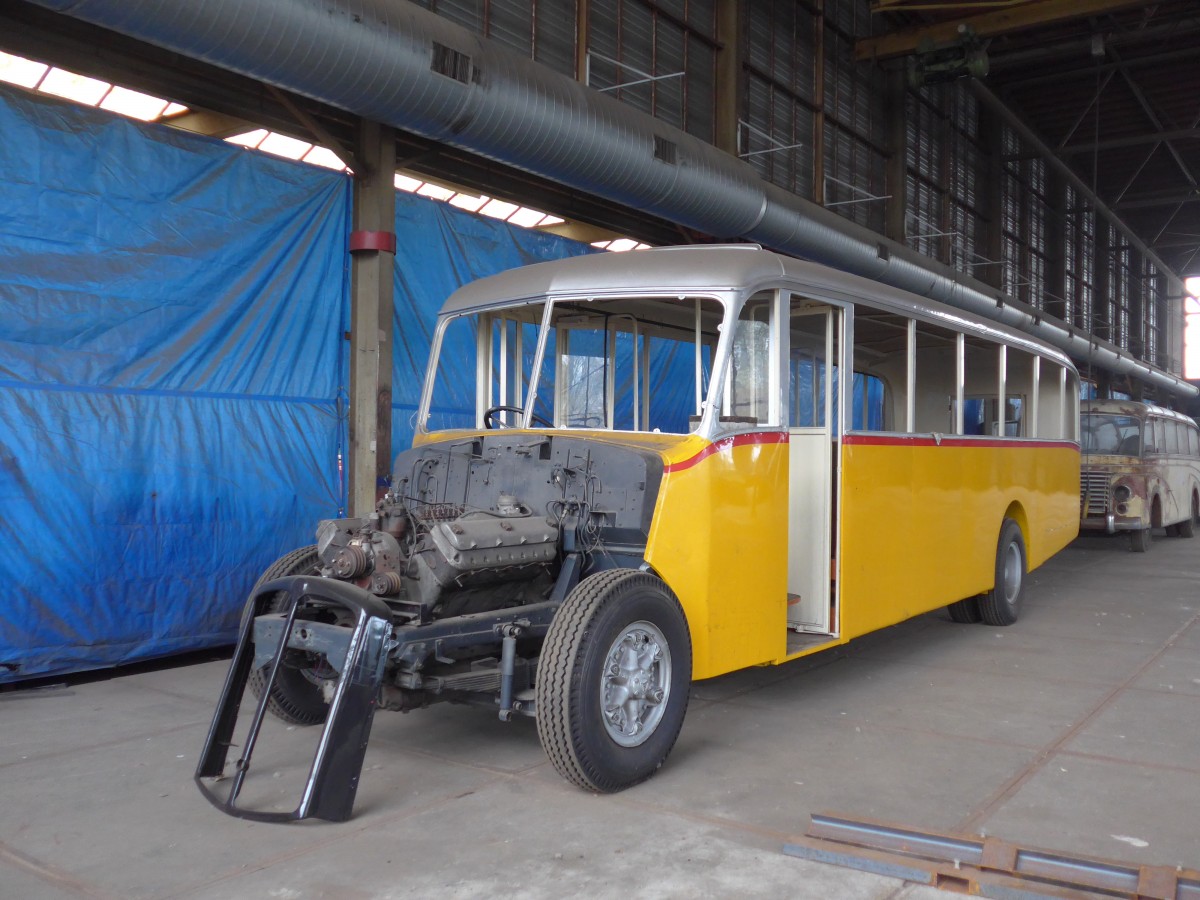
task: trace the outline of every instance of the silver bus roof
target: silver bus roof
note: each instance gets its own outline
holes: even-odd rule
[[[753,244],[668,246],[620,253],[604,252],[518,267],[466,284],[448,296],[440,314],[451,315],[526,302],[538,302],[548,296],[614,296],[651,293],[664,296],[746,292],[767,284],[785,285],[800,292],[811,292],[815,298],[854,300],[890,312],[940,324],[953,329],[976,334],[1033,352],[1075,369],[1067,354],[1041,339],[994,320],[863,277],[815,263],[778,254]]]

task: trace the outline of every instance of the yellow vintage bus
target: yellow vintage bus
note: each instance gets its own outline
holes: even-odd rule
[[[1082,406],[1081,431],[1082,461],[1080,495],[1081,530],[1106,533],[1129,532],[1132,550],[1143,553],[1150,548],[1151,528],[1164,528],[1169,536],[1193,537],[1196,522],[1200,522],[1200,433],[1195,422],[1185,414],[1133,400],[1110,399],[1086,401]]]
[[[441,700],[473,701],[510,716],[534,715],[542,744],[560,774],[588,790],[615,791],[650,776],[668,756],[684,719],[690,683],[751,666],[783,663],[943,606],[956,621],[1011,625],[1021,610],[1026,574],[1073,540],[1079,525],[1078,375],[1063,353],[1013,329],[867,280],[749,246],[704,246],[597,255],[529,266],[466,285],[448,299],[436,331],[412,449],[397,456],[390,490],[371,517],[321,522],[316,545],[285,556],[255,587],[240,647],[197,778],[220,775],[229,709],[248,680],[260,695],[260,707],[301,725],[326,722],[321,747],[363,740],[375,706],[405,710]],[[306,802],[294,814],[344,818],[350,807]],[[319,758],[306,797],[354,790],[328,788]],[[361,673],[351,688],[343,672]]]

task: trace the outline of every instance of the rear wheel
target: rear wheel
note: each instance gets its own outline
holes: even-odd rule
[[[982,619],[979,597],[970,597],[948,605],[947,610],[952,621],[962,624],[979,623]]]
[[[301,669],[281,664],[270,692],[267,709],[277,717],[287,722],[302,725],[313,725],[323,723],[329,709],[324,700],[323,681],[337,676],[323,660],[323,668]],[[318,556],[315,545],[290,552],[266,569],[253,586],[255,590],[261,585],[276,578],[298,575],[313,575],[319,573]],[[267,680],[268,668],[254,670],[249,676],[248,683],[255,695],[261,698]],[[287,598],[287,593],[280,592],[272,596],[267,608],[271,612],[280,611]]]
[[[1177,524],[1177,533],[1180,537],[1187,538],[1193,538],[1195,531],[1195,525],[1200,516],[1200,498],[1193,494],[1191,502],[1191,506],[1190,517]]]
[[[676,597],[658,577],[637,570],[621,569],[597,573],[580,582],[568,596],[552,622],[541,651],[535,691],[537,726],[542,746],[560,776],[585,789],[600,792],[615,792],[645,780],[662,765],[677,739],[686,711],[691,675],[691,644],[686,620]]]
[[[1003,626],[1012,624],[1018,620],[1024,591],[1024,577],[1026,570],[1026,552],[1022,533],[1018,524],[1013,519],[1005,519],[1002,524],[996,554],[994,588],[979,597],[979,604],[982,620],[989,625]]]

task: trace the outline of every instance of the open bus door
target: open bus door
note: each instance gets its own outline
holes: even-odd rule
[[[789,415],[788,610],[787,621],[789,630],[812,634],[836,634],[837,585],[834,571],[837,495],[837,453],[840,433],[838,409],[843,387],[839,382],[847,367],[840,365],[844,309],[794,297],[791,304],[789,330]]]

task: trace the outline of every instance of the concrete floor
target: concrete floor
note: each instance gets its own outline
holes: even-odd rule
[[[1200,866],[1200,542],[1160,536],[1148,554],[1132,554],[1120,539],[1082,538],[1033,575],[1023,618],[1010,629],[954,625],[942,614],[928,615],[831,652],[784,667],[750,670],[696,685],[680,741],[664,769],[647,783],[617,795],[596,798],[561,781],[542,754],[532,721],[503,724],[482,710],[451,706],[377,716],[354,818],[346,824],[261,825],[223,816],[203,799],[190,780],[228,662],[217,659],[3,691],[0,700],[0,898],[359,898],[500,896],[916,898],[945,897],[932,888],[785,856],[780,847],[806,830],[811,812],[826,811],[913,827],[994,835],[1007,841],[1132,863]],[[282,755],[258,765],[257,797],[295,803],[295,743],[309,732],[272,725],[260,747]]]

